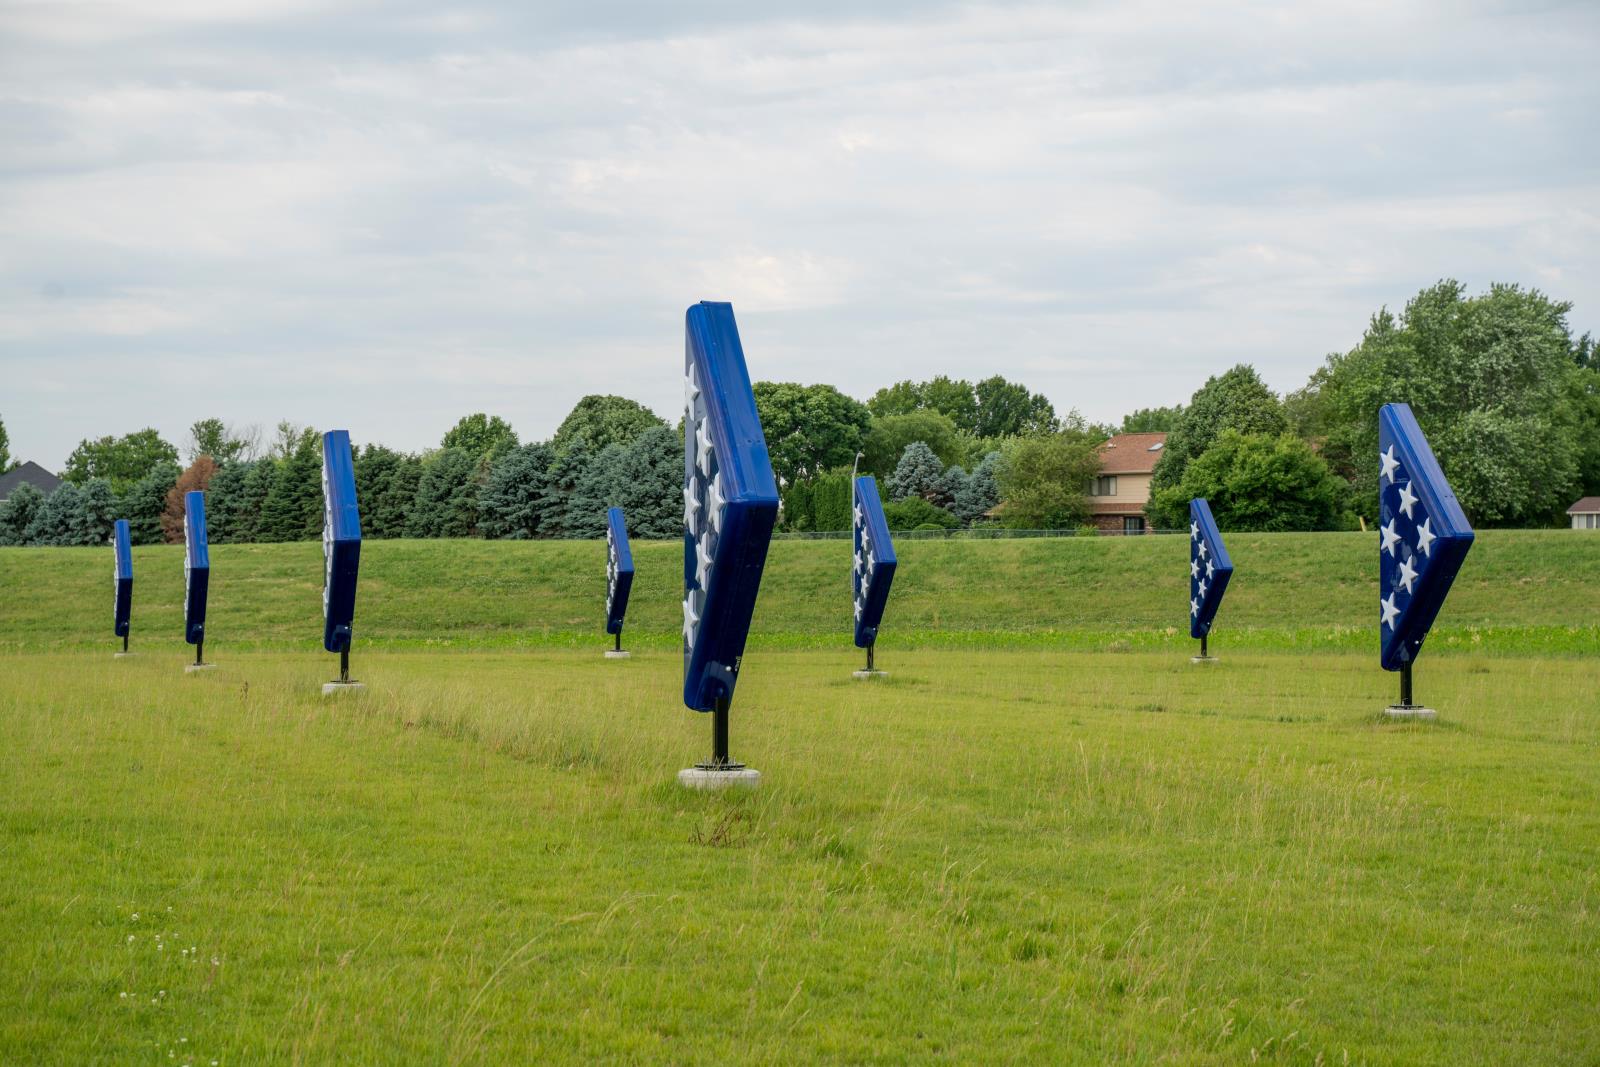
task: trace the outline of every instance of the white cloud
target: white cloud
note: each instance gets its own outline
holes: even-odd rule
[[[1407,4],[960,6],[884,3],[617,5],[329,5],[182,1],[153,5],[12,5],[0,14],[0,352],[9,385],[0,405],[16,451],[58,465],[78,438],[156,423],[173,438],[203,414],[269,424],[284,416],[415,449],[431,444],[459,414],[487,408],[541,437],[585,391],[619,391],[674,412],[684,306],[704,297],[734,300],[755,377],[832,381],[857,396],[909,375],[1006,373],[1097,419],[1185,398],[1207,375],[1249,359],[1279,388],[1296,388],[1327,351],[1353,345],[1371,312],[1443,276],[1536,283],[1572,300],[1600,290],[1600,183],[1586,127],[1600,98],[1590,67],[1600,19],[1592,7]]]

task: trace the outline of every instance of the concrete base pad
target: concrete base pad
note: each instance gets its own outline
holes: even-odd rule
[[[746,767],[731,769],[720,769],[696,767],[679,770],[677,778],[680,785],[686,788],[698,790],[718,790],[736,787],[749,789],[758,786],[761,778],[759,771]]]
[[[213,663],[203,663],[199,664],[189,664],[185,666],[185,674],[216,669],[217,665]]]
[[[1384,709],[1384,715],[1389,718],[1399,720],[1410,720],[1431,721],[1437,718],[1436,710],[1422,706],[1412,705],[1392,705]]]
[[[1191,664],[1207,665],[1218,663],[1218,657],[1209,656],[1195,656],[1191,657]]]
[[[114,659],[118,659],[134,657],[138,653],[131,651],[126,652],[116,652],[112,655]]]
[[[335,682],[325,683],[322,687],[322,696],[328,696],[340,693],[348,693],[363,692],[366,688],[363,683],[355,682]]]
[[[859,670],[852,672],[852,678],[859,680],[868,680],[888,677],[888,672],[874,669],[875,670]]]
[[[626,650],[606,650],[604,654],[605,658],[610,659],[626,659],[630,657],[630,652]]]

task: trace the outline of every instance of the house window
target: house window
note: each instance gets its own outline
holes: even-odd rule
[[[1142,534],[1145,529],[1145,519],[1141,516],[1125,516],[1123,519],[1123,534]]]
[[[1099,476],[1091,483],[1090,496],[1116,496],[1116,476]]]

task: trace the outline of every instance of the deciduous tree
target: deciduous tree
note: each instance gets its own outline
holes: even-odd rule
[[[106,436],[92,441],[83,439],[68,459],[63,479],[81,486],[97,476],[107,479],[117,494],[125,493],[137,482],[163,463],[177,464],[178,450],[162,439],[154,429],[147,428],[121,437]]]
[[[849,466],[861,448],[872,418],[865,406],[829,385],[802,386],[796,383],[757,382],[754,387],[755,402],[775,474],[783,485],[814,476],[832,466]]]
[[[1148,509],[1153,522],[1160,527],[1174,527],[1187,524],[1187,502],[1180,511],[1167,511],[1164,502],[1173,498],[1161,495],[1161,491],[1178,485],[1189,462],[1205,452],[1224,430],[1232,429],[1244,434],[1264,434],[1275,437],[1289,428],[1281,401],[1265,384],[1251,366],[1240,364],[1221,375],[1210,378],[1192,397],[1167,439],[1151,480],[1152,497],[1156,502]]]
[[[557,455],[566,453],[580,437],[591,451],[597,451],[610,443],[627,444],[647,430],[667,424],[647,408],[637,402],[616,395],[591,395],[583,397],[560,425],[550,443]]]
[[[444,435],[441,445],[443,449],[460,448],[477,460],[488,457],[491,461],[519,444],[517,435],[510,425],[498,416],[490,416],[481,412],[465,416]]]
[[[1258,531],[1323,531],[1354,524],[1344,520],[1344,503],[1348,487],[1308,445],[1288,432],[1275,437],[1262,434],[1243,434],[1227,428],[1205,452],[1187,465],[1181,484],[1161,490],[1157,509],[1161,514],[1188,514],[1190,500],[1205,497],[1221,530]]]

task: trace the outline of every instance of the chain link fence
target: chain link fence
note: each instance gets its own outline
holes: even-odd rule
[[[1103,530],[1096,528],[1044,529],[1016,529],[993,527],[977,527],[951,530],[891,530],[893,540],[991,540],[1025,538],[1108,537],[1185,534],[1189,532],[1186,528],[1172,529],[1147,528],[1141,531]],[[774,540],[843,540],[852,538],[852,530],[837,531],[795,532],[778,532],[773,535]]]

